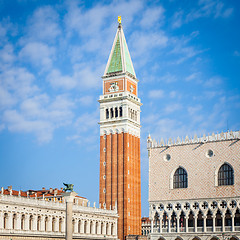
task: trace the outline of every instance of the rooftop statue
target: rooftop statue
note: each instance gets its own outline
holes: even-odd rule
[[[62,183],[66,186],[63,190],[66,192],[69,191],[69,192],[73,192],[73,188],[74,184],[70,184]]]

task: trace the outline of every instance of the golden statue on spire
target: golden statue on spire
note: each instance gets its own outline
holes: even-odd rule
[[[121,24],[121,16],[118,16],[118,23]]]

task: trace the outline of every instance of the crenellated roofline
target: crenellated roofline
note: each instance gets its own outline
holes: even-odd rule
[[[199,137],[195,134],[193,138],[188,136],[188,135],[184,138],[177,137],[177,139],[176,140],[171,138],[164,140],[162,137],[160,142],[158,142],[154,139],[152,140],[150,134],[148,137],[147,141],[148,145],[147,147],[148,149],[155,148],[167,147],[183,145],[192,144],[203,144],[207,142],[213,142],[231,140],[235,140],[233,139],[239,140],[240,138],[240,131],[227,131],[229,132],[213,133],[210,135],[203,134],[203,136],[199,136]]]

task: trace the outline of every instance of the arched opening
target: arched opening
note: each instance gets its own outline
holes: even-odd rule
[[[38,216],[37,221],[37,231],[40,231],[40,226],[41,218],[42,217]]]
[[[25,215],[22,215],[21,218],[21,228],[20,226],[21,230],[24,230],[25,225],[24,227],[25,219]]]
[[[167,232],[166,231],[168,227],[168,216],[166,212],[164,212],[162,222],[162,228],[163,232]]]
[[[187,173],[185,169],[181,167],[179,167],[175,172],[173,178],[173,188],[187,188],[188,186],[188,178]]]
[[[110,110],[110,117],[113,118],[114,114],[113,109],[112,107]]]
[[[232,240],[238,240],[240,239],[234,236],[233,236],[229,239]]]
[[[74,233],[75,220],[73,218],[72,223],[72,233]]]
[[[48,217],[45,217],[44,224],[44,231],[48,231],[47,225],[48,221]]]
[[[219,238],[215,237],[213,237],[209,240],[219,240]]]
[[[119,108],[119,114],[121,118],[122,116],[122,107]]]
[[[55,226],[56,220],[54,216],[52,219],[52,231],[55,232],[56,231]]]
[[[159,224],[159,214],[156,212],[154,216],[154,227],[157,228]]]
[[[207,231],[212,231],[213,222],[212,213],[209,209],[207,213],[206,223]]]
[[[29,220],[29,230],[33,230],[33,215],[30,215]]]
[[[62,225],[63,221],[61,217],[59,220],[59,232],[62,232]]]
[[[15,229],[16,227],[16,222],[17,218],[16,214],[13,214],[12,223],[12,229]]]
[[[191,232],[189,231],[193,232],[193,229],[195,225],[194,219],[194,215],[192,211],[192,209],[189,214],[188,222],[189,232]]]
[[[222,230],[221,226],[222,228],[222,214],[218,208],[218,210],[216,216],[216,229],[217,231],[221,231]]]
[[[232,221],[231,213],[229,209],[228,208],[225,214],[225,231],[231,231]]]
[[[236,231],[240,231],[240,210],[238,209],[237,209],[235,214],[234,221],[235,229]]]
[[[203,226],[203,214],[201,210],[200,210],[198,214],[197,223],[197,227],[199,228],[198,231],[202,231],[203,229],[202,230]]]
[[[171,228],[175,228],[176,229],[176,224],[177,226],[176,222],[177,224],[176,212],[175,214],[174,210],[171,216]],[[176,231],[177,230],[175,230],[175,231]]]
[[[229,185],[233,185],[234,183],[234,173],[233,169],[229,164],[225,163],[226,164],[223,164],[220,168],[218,172],[218,186]]]
[[[116,106],[115,111],[115,116],[117,119],[118,115],[118,108]]]
[[[195,237],[191,240],[201,240],[199,237]]]
[[[84,221],[84,233],[87,233],[87,221]]]
[[[184,232],[185,231],[186,223],[185,215],[183,211],[182,211],[180,215],[179,222],[179,228],[181,232]]]
[[[3,226],[4,229],[7,229],[8,227],[8,214],[6,213],[4,213]]]
[[[109,109],[106,109],[106,119],[109,119]]]

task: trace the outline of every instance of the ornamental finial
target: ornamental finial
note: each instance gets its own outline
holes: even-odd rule
[[[118,23],[121,24],[121,16],[118,16]]]

